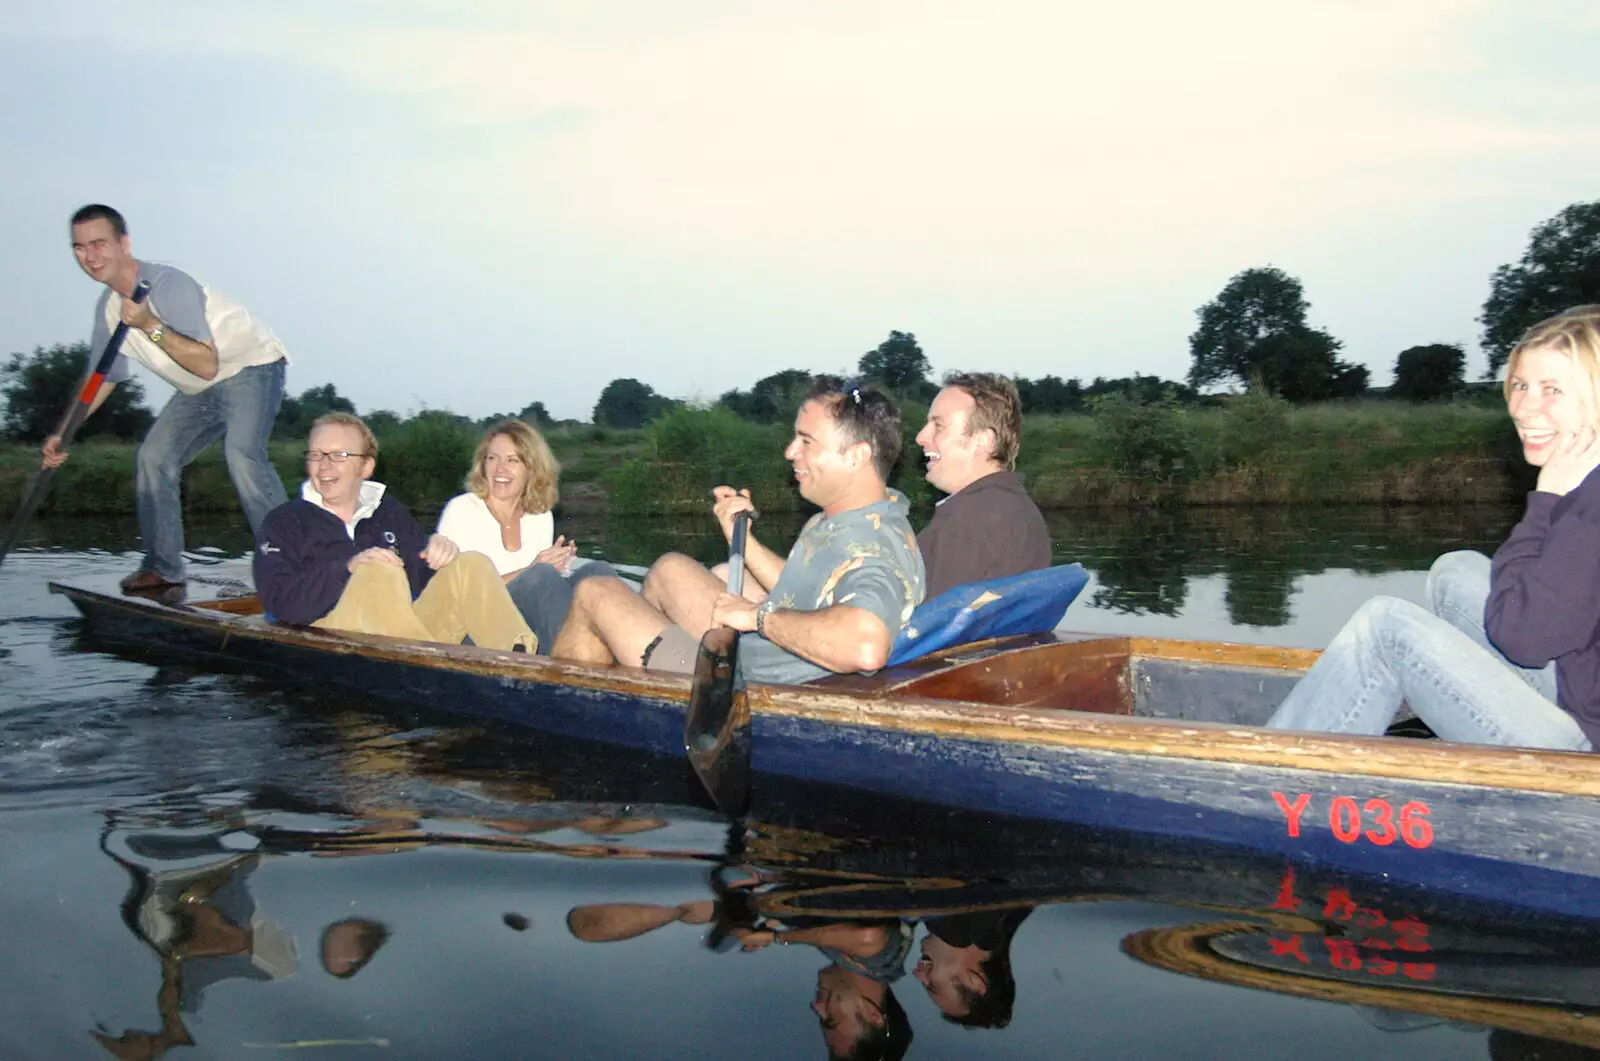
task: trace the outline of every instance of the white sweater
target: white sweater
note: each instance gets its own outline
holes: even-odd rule
[[[504,575],[531,565],[538,554],[554,542],[553,517],[550,512],[523,515],[520,520],[522,548],[514,553],[506,550],[503,544],[500,523],[489,510],[486,501],[470,492],[457,496],[447,503],[439,518],[438,533],[450,538],[463,551],[480,552],[490,558],[499,574]]]

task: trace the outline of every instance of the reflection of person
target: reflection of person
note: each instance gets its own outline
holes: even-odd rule
[[[108,205],[93,204],[80,208],[71,219],[73,250],[84,273],[107,287],[96,306],[90,358],[98,360],[116,323],[129,324],[120,354],[90,408],[91,415],[129,375],[131,357],[177,388],[139,447],[136,460],[137,517],[146,554],[138,570],[121,581],[125,592],[156,590],[185,581],[180,486],[182,471],[206,446],[221,438],[227,466],[252,530],[258,530],[267,514],[286,499],[283,485],[267,454],[267,441],[284,393],[286,353],[279,339],[243,307],[176,268],[134,259],[124,218]],[[53,469],[66,459],[57,433],[43,443],[44,467]],[[142,279],[152,286],[142,305],[129,297]]]
[[[913,1036],[909,1021],[889,985],[902,977],[913,934],[909,924],[898,920],[826,920],[809,916],[733,926],[730,934],[750,953],[775,944],[811,944],[831,960],[817,975],[817,991],[811,1007],[818,1019],[831,1058],[899,1060],[905,1053]],[[714,900],[700,900],[672,906],[622,902],[575,906],[568,914],[567,927],[575,939],[595,943],[629,940],[673,923],[705,925],[731,914]],[[736,896],[772,883],[760,873],[729,885],[722,901],[732,902]],[[769,897],[785,892],[781,884]]]
[[[1539,469],[1536,490],[1529,495],[1524,516],[1492,559],[1468,551],[1447,554],[1434,563],[1428,579],[1429,609],[1389,597],[1375,597],[1360,608],[1267,723],[1278,728],[1381,734],[1403,701],[1436,733],[1447,740],[1591,751],[1600,733],[1600,503],[1600,320],[1600,306],[1584,306],[1531,327],[1509,356],[1504,393],[1528,463]]]
[[[254,561],[254,580],[264,608],[280,621],[356,633],[386,635],[417,640],[459,644],[466,635],[485,649],[532,651],[536,646],[535,636],[516,609],[487,556],[462,552],[443,535],[428,536],[405,508],[370,479],[379,445],[364,422],[349,413],[330,413],[314,421],[306,457],[307,477],[299,498],[272,511],[261,526]]]
[[[200,1010],[205,987],[224,979],[281,980],[295,974],[299,953],[293,938],[259,912],[248,890],[247,879],[261,861],[257,854],[232,854],[211,862],[183,868],[150,868],[115,853],[111,856],[131,874],[134,883],[122,909],[124,921],[161,959],[162,983],[156,1000],[162,1028],[157,1033],[130,1029],[115,1037],[98,1029],[90,1034],[111,1054],[126,1061],[158,1058],[175,1045],[194,1045],[182,1015]],[[173,861],[220,851],[210,836],[191,841],[177,841],[177,849],[166,853]],[[127,845],[135,849],[135,837]]]
[[[948,374],[915,441],[924,451],[927,481],[948,495],[938,503],[932,518],[917,537],[927,571],[927,594],[931,598],[957,585],[1020,574],[1050,566],[1051,544],[1044,517],[1026,493],[1014,469],[1020,444],[1022,404],[1014,383],[1005,376],[988,373]]]
[[[972,1028],[1003,1028],[1010,1023],[1017,989],[1010,961],[1011,943],[1019,925],[1032,911],[1027,907],[1013,910],[952,915],[927,919],[920,957],[912,972],[947,1020]]]
[[[615,942],[631,939],[672,923],[703,925],[711,923],[716,914],[716,903],[711,900],[702,900],[671,906],[636,903],[609,903],[578,906],[569,911],[566,924],[573,937],[584,942]]]
[[[785,451],[803,496],[823,509],[805,525],[786,562],[750,536],[746,559],[749,582],[769,591],[762,600],[729,595],[715,575],[688,557],[669,553],[653,566],[639,595],[617,579],[586,579],[575,590],[572,610],[551,654],[596,663],[618,662],[685,674],[693,670],[699,639],[713,625],[745,631],[738,663],[751,681],[801,683],[827,674],[877,670],[885,664],[897,633],[923,595],[923,566],[906,516],[907,504],[884,485],[900,447],[899,414],[886,393],[824,377],[814,386],[796,415],[793,438]],[[737,512],[751,509],[748,493],[720,487],[715,512],[728,536]]]
[[[817,972],[817,990],[810,1009],[817,1015],[830,1058],[858,1061],[897,1060],[905,1055],[913,1036],[909,1021],[890,985],[904,975],[904,962],[911,946],[912,930],[904,921],[827,921],[783,929],[770,920],[758,928],[733,930],[745,950],[756,950],[774,943],[815,945],[831,962]]]
[[[369,963],[377,951],[389,938],[389,930],[382,922],[362,918],[347,918],[329,925],[323,932],[320,943],[321,962],[325,971],[336,978],[345,979],[352,977]]]
[[[547,652],[569,609],[572,596],[570,573],[577,545],[563,537],[555,537],[552,511],[557,499],[559,466],[542,436],[523,421],[508,418],[491,426],[480,441],[466,483],[468,492],[451,499],[440,514],[438,532],[456,543],[465,552],[480,552],[492,561],[518,608],[538,638],[540,649]],[[574,578],[615,573],[609,564],[591,563],[580,567]]]

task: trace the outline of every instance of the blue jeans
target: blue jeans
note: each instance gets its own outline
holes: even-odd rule
[[[538,638],[537,654],[548,655],[555,639],[569,612],[573,597],[573,586],[579,579],[596,576],[617,576],[611,564],[599,561],[592,561],[574,569],[570,577],[561,575],[552,565],[544,563],[531,564],[507,584],[507,589],[523,618]]]
[[[146,555],[140,567],[174,582],[184,578],[184,547],[180,486],[183,469],[208,446],[221,438],[228,469],[253,533],[269,511],[288,500],[281,479],[268,458],[267,443],[284,394],[285,362],[250,367],[194,396],[178,392],[164,407],[139,448],[136,459],[137,515]]]
[[[1453,741],[1572,750],[1593,750],[1574,718],[1556,704],[1555,663],[1536,670],[1510,664],[1490,643],[1482,622],[1489,589],[1490,559],[1477,552],[1453,552],[1440,557],[1428,573],[1429,609],[1392,597],[1377,596],[1364,604],[1330,643],[1326,651],[1266,723],[1273,728],[1381,735],[1403,701],[1441,737]]]

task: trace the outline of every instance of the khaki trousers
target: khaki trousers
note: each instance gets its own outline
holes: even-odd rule
[[[506,652],[519,643],[529,654],[537,650],[538,640],[513,602],[490,560],[481,553],[468,552],[436,571],[421,595],[413,602],[404,569],[385,563],[367,563],[356,566],[335,608],[312,626],[351,633],[383,635],[457,645],[469,635],[475,645]]]

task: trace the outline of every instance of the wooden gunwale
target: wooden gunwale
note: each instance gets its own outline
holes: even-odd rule
[[[1530,750],[1378,737],[1332,736],[1211,723],[1088,714],[1068,711],[994,707],[975,703],[904,698],[843,697],[782,687],[750,687],[751,712],[973,741],[1101,750],[1136,755],[1265,766],[1340,775],[1351,774],[1573,795],[1600,796],[1600,764],[1591,753]]]
[[[748,700],[758,728],[760,715],[992,744],[1103,751],[1129,755],[1290,769],[1328,775],[1355,775],[1591,797],[1600,796],[1600,761],[1594,753],[1533,750],[1388,738],[1322,735],[1224,724],[1096,714],[1066,710],[999,706],[898,694],[892,688],[833,692],[817,687],[752,685]],[[254,622],[237,614],[245,607],[231,601],[221,608],[200,604],[176,607],[52,583],[52,590],[155,621],[215,629],[225,634],[318,648],[333,655],[357,655],[523,683],[548,684],[681,705],[688,698],[689,679],[631,667],[585,665],[463,646],[433,645],[377,636],[355,638],[315,630]],[[1311,650],[1132,637],[1070,637],[1138,657],[1277,669],[1304,669],[1317,657]]]

